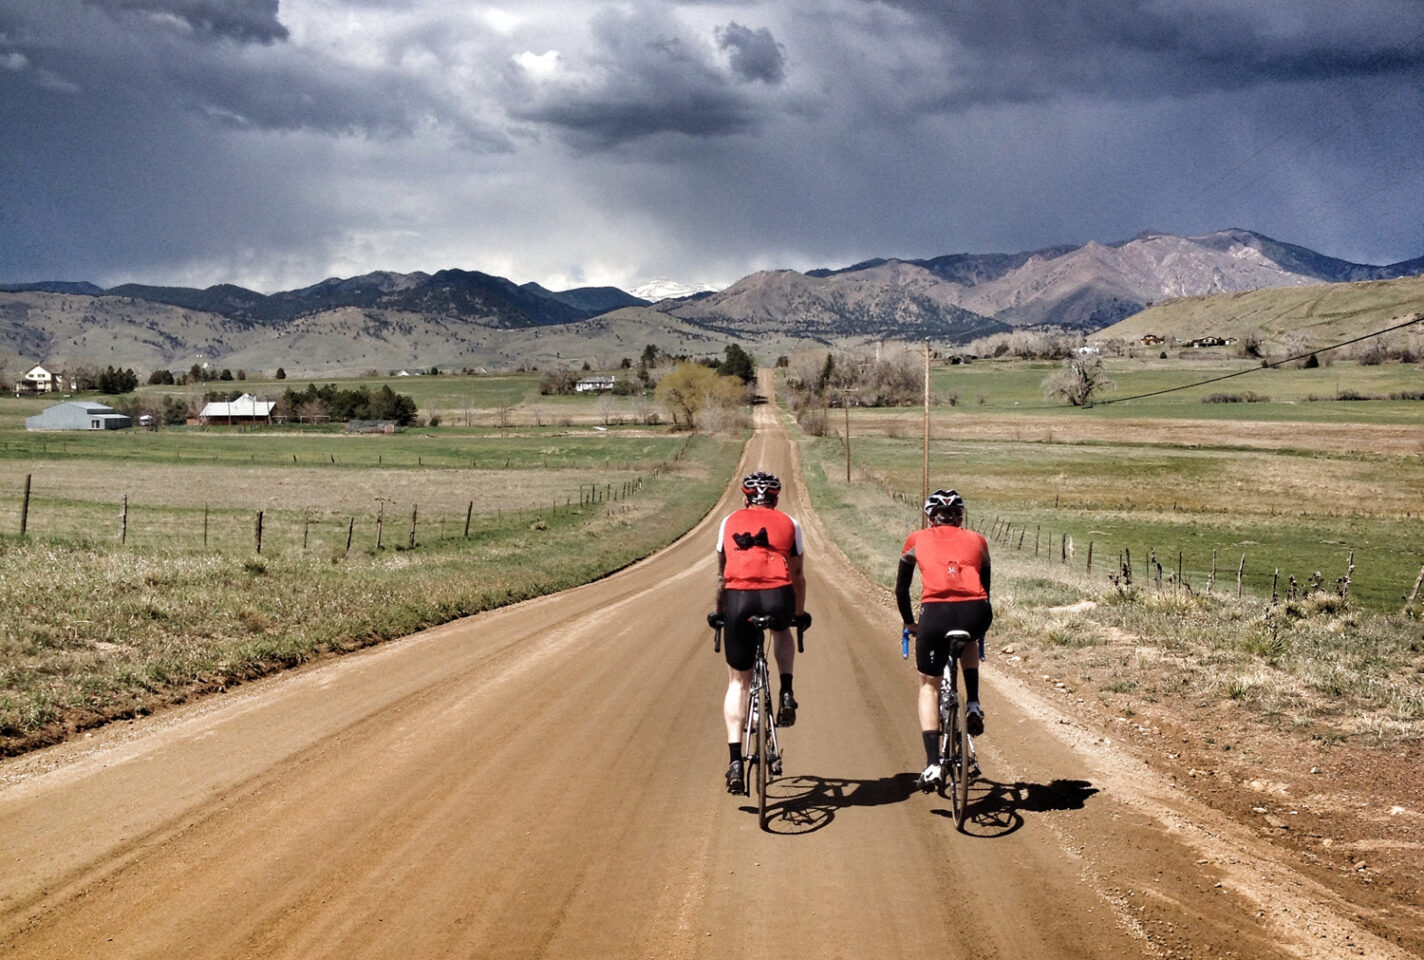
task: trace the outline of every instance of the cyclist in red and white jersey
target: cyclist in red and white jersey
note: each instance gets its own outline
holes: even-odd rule
[[[715,614],[723,623],[729,682],[723,706],[731,761],[726,777],[728,792],[741,793],[745,785],[740,735],[746,720],[745,711],[760,632],[747,618],[758,614],[772,616],[773,645],[781,682],[777,724],[788,727],[795,722],[797,705],[793,692],[793,669],[795,646],[789,627],[799,625],[803,630],[811,624],[805,609],[804,546],[799,521],[776,509],[782,483],[774,474],[758,471],[743,479],[744,507],[723,519],[717,538],[718,573]]]
[[[938,747],[939,724],[938,701],[940,681],[951,650],[946,633],[963,629],[973,638],[960,655],[966,698],[966,727],[971,736],[983,734],[984,716],[979,700],[979,646],[993,619],[990,601],[990,555],[985,537],[964,527],[965,503],[955,490],[937,490],[926,499],[923,510],[931,525],[909,533],[902,552],[897,575],[896,600],[905,628],[915,635],[916,664],[920,675],[917,709],[928,764],[917,782],[921,789],[934,790],[943,780]],[[922,578],[920,620],[915,622],[909,589],[917,568]]]

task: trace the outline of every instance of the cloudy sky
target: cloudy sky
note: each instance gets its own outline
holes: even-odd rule
[[[721,286],[760,268],[842,266],[874,256],[927,257],[959,252],[1016,252],[1056,244],[1123,240],[1145,229],[1191,234],[1239,226],[1355,262],[1386,263],[1424,255],[1424,3],[1414,0],[552,0],[491,5],[447,0],[0,0],[0,283],[56,279],[193,285],[237,283],[266,293],[376,270],[473,269],[556,288],[609,284],[632,289],[657,277]]]

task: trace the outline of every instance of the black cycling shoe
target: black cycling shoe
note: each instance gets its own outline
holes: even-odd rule
[[[742,760],[735,760],[730,763],[726,776],[727,791],[732,794],[742,794],[746,792],[744,770],[744,764]]]
[[[984,716],[978,701],[968,703],[966,711],[966,729],[970,736],[979,736],[983,734],[984,728]]]
[[[795,724],[796,718],[796,712],[798,705],[790,691],[783,690],[780,699],[780,704],[776,719],[777,725],[781,727],[789,727]]]

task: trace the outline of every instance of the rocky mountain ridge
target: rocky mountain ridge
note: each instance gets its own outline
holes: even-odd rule
[[[783,352],[799,344],[834,345],[889,339],[963,343],[995,331],[1048,326],[1095,331],[1169,298],[1401,277],[1424,273],[1424,258],[1383,266],[1353,264],[1244,230],[1226,230],[1193,238],[1149,232],[1120,243],[1059,246],[1014,254],[956,254],[921,260],[877,259],[842,268],[806,271],[778,270],[753,274],[720,291],[703,290],[654,302],[611,287],[554,291],[469,270],[403,274],[381,271],[267,295],[229,284],[200,289],[129,284],[108,289],[69,281],[0,286],[0,349],[34,362],[186,369],[194,362],[260,371],[282,367],[305,376],[412,367],[472,368],[612,361],[637,356],[649,342],[672,352],[715,355],[729,341]]]

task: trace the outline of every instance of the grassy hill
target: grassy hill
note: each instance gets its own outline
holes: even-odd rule
[[[1253,337],[1272,352],[1299,352],[1338,343],[1386,328],[1424,314],[1424,275],[1393,280],[1319,285],[1175,299],[1158,303],[1099,332],[1098,337],[1133,341],[1150,334],[1186,340],[1207,336],[1233,337],[1242,340]],[[1424,324],[1411,329],[1415,338],[1424,335]]]

